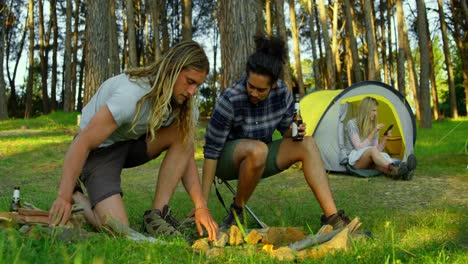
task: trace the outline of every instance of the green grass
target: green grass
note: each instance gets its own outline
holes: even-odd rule
[[[374,238],[366,241],[356,241],[350,250],[314,260],[310,259],[304,262],[348,263],[468,263],[468,191],[468,156],[464,150],[468,134],[468,119],[434,121],[432,129],[419,129],[415,151],[419,162],[414,181],[408,182],[394,181],[381,177],[367,179],[331,174],[329,178],[337,206],[351,216],[359,216],[363,224],[362,228],[372,231]],[[256,248],[240,247],[227,248],[223,257],[211,259],[193,252],[187,244],[180,240],[167,240],[167,244],[138,243],[103,233],[97,233],[88,227],[88,238],[80,240],[65,240],[56,234],[31,233],[27,236],[16,229],[0,229],[0,263],[203,263],[207,262],[224,263],[274,263],[278,262]],[[14,186],[21,186],[21,199],[47,210],[55,199],[64,155],[76,130],[76,113],[59,113],[28,120],[16,120],[0,121],[0,211],[7,211]],[[295,226],[316,232],[320,226],[319,221],[321,210],[313,194],[307,186],[299,169],[292,168],[276,176],[262,181],[249,202],[252,209],[270,226]],[[140,231],[143,212],[150,207],[161,157],[142,166],[124,171],[122,178],[124,197],[131,227]],[[179,185],[171,202],[172,209],[181,217],[193,207],[183,187]],[[205,123],[201,122],[197,134],[197,163],[200,169],[203,161],[202,148]],[[215,218],[221,220],[225,212],[212,190],[209,206]],[[219,189],[228,204],[232,197],[222,185]],[[249,227],[254,227],[253,221],[249,218]]]

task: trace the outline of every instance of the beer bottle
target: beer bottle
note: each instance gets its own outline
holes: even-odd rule
[[[20,187],[14,187],[14,190],[11,204],[10,209],[11,212],[17,212],[20,207]]]
[[[299,95],[297,94],[295,94],[295,98],[294,113],[292,127],[292,135],[293,141],[301,141],[303,140],[303,136],[299,135],[299,127],[303,122],[302,117],[300,113]]]

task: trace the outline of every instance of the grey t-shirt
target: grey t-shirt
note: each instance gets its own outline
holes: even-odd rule
[[[80,125],[80,129],[84,129],[103,104],[107,105],[115,121],[119,127],[99,147],[109,146],[116,142],[136,139],[147,132],[148,105],[144,104],[140,112],[140,116],[134,129],[130,130],[132,122],[136,113],[136,107],[137,101],[151,89],[148,79],[144,78],[130,78],[124,72],[107,80],[102,84],[96,93],[82,110],[82,115]],[[162,126],[169,126],[174,120],[177,113],[166,111],[166,115],[163,122]]]

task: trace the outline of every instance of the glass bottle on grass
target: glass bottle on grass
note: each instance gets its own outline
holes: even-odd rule
[[[10,211],[13,212],[17,212],[20,207],[21,207],[20,202],[20,187],[14,187],[13,195],[12,200],[10,207]]]
[[[293,141],[301,141],[303,140],[303,136],[299,134],[299,127],[303,122],[302,117],[300,112],[299,95],[300,94],[295,94],[295,100],[294,111],[292,127],[292,135]]]

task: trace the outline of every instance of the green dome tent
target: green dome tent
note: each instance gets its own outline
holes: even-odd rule
[[[374,81],[365,81],[353,85],[343,90],[323,90],[311,93],[303,98],[300,102],[301,112],[303,119],[307,126],[307,134],[314,136],[321,153],[325,168],[330,171],[341,172],[347,172],[346,164],[347,160],[344,150],[344,128],[348,120],[355,115],[361,100],[367,96],[371,96],[377,99],[379,103],[378,112],[379,123],[384,123],[387,127],[393,123],[392,136],[387,141],[386,147],[385,151],[395,158],[405,161],[408,155],[414,153],[414,148],[416,140],[416,125],[414,115],[408,103],[399,91],[383,83]]]

